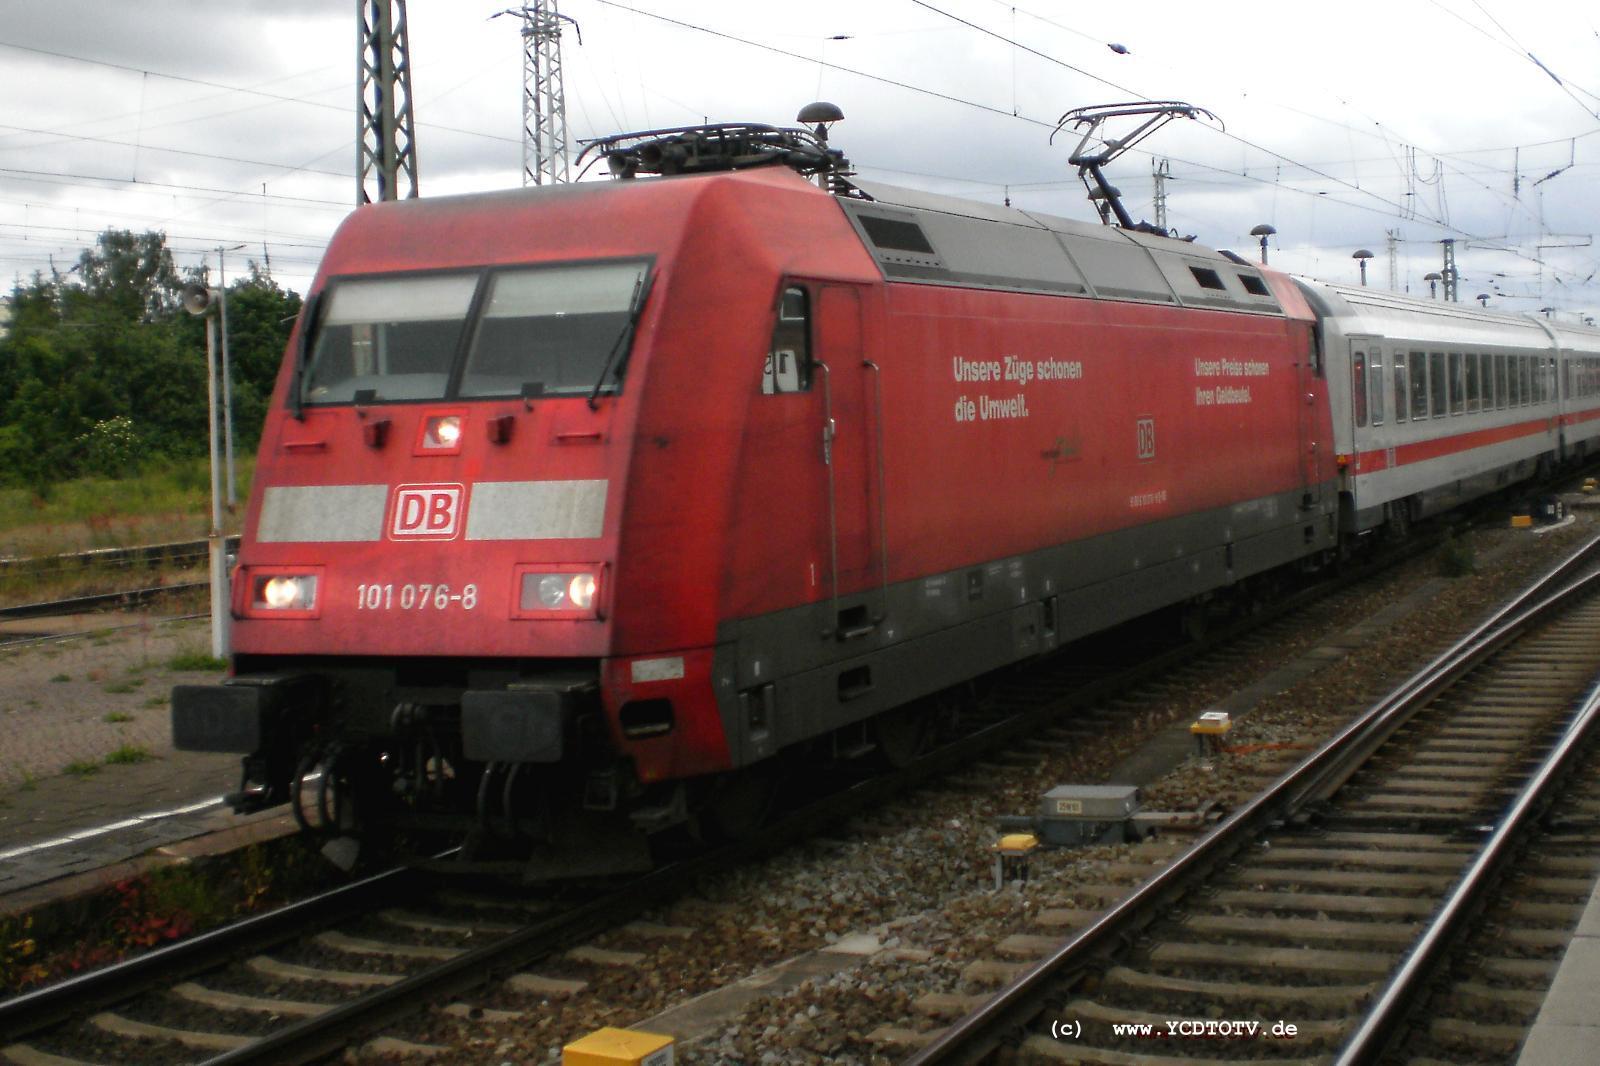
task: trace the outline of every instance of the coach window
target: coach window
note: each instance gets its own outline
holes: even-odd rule
[[[1447,365],[1445,353],[1433,352],[1429,354],[1429,380],[1432,414],[1435,418],[1447,416],[1449,410],[1449,380],[1447,376]]]
[[[1519,360],[1520,365],[1519,370],[1521,378],[1521,401],[1524,406],[1531,402],[1531,382],[1532,360],[1530,356],[1522,356]]]
[[[1429,414],[1428,398],[1429,392],[1427,370],[1427,357],[1425,353],[1414,351],[1409,354],[1409,366],[1411,415],[1414,420],[1427,418]]]
[[[1395,407],[1395,423],[1404,423],[1407,419],[1407,409],[1409,393],[1409,380],[1404,352],[1395,351],[1394,355],[1393,370],[1393,392]]]
[[[1465,364],[1466,394],[1466,408],[1469,413],[1480,411],[1482,407],[1481,390],[1481,383],[1479,369],[1479,354],[1470,352],[1464,354]]]
[[[1494,364],[1496,407],[1503,410],[1509,403],[1509,393],[1508,378],[1506,370],[1506,355],[1497,353],[1494,357]]]
[[[1542,404],[1547,400],[1547,385],[1548,375],[1546,358],[1542,355],[1534,356],[1533,383],[1533,402]]]
[[[1367,389],[1365,355],[1355,351],[1352,355],[1352,388],[1351,392],[1354,422],[1357,427],[1365,427],[1367,423]]]
[[[1449,392],[1450,410],[1452,414],[1458,415],[1463,413],[1465,409],[1465,394],[1463,361],[1461,353],[1451,352],[1448,357],[1449,381],[1450,385]]]
[[[784,289],[779,300],[777,319],[763,370],[761,392],[766,395],[806,391],[810,388],[811,369],[809,320],[809,295],[805,287],[791,286]]]
[[[1508,383],[1508,404],[1513,407],[1521,405],[1521,385],[1522,379],[1519,366],[1521,358],[1515,355],[1509,355],[1507,359],[1508,365],[1507,369]]]
[[[1383,361],[1381,349],[1374,347],[1370,353],[1370,363],[1368,376],[1370,421],[1373,426],[1383,425],[1385,411]]]

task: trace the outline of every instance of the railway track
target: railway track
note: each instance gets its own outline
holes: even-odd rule
[[[1186,679],[1183,665],[1204,651],[1249,656],[1273,642],[1273,621],[1328,593],[1323,587],[1287,599],[1206,645],[1137,646],[1116,635],[1001,682],[984,713],[969,717],[969,735],[899,774],[862,781],[787,818],[758,842],[679,863],[577,909],[557,896],[508,904],[489,897],[385,898],[386,909],[344,921],[335,902],[323,900],[313,914],[286,913],[266,935],[261,927],[217,935],[192,949],[176,945],[168,961],[147,969],[108,971],[97,986],[63,986],[50,1010],[46,998],[0,1004],[0,1043],[14,1062],[49,1062],[27,1056],[38,1051],[71,1061],[226,1062],[306,1062],[416,1014],[417,1004],[471,996],[475,987],[520,973],[489,996],[497,1006],[458,1002],[454,1009],[498,1020],[519,987],[536,997],[567,986],[574,965],[566,954],[600,931],[623,929],[639,912],[717,869],[727,869],[884,804],[936,775],[993,774],[993,767],[973,764],[1000,748],[1011,758],[1018,746],[1075,746],[1165,702],[1173,689],[1191,686],[1217,662]],[[1096,707],[1082,719],[1061,721],[1065,709]],[[1142,695],[1119,696],[1142,681]]]
[[[46,581],[83,573],[128,573],[147,569],[166,568],[180,571],[204,565],[208,557],[209,540],[200,540],[102,549],[52,556],[0,559],[0,584],[11,580]],[[28,620],[144,606],[206,589],[206,582],[180,582],[5,606],[0,606],[0,621]],[[58,634],[23,633],[0,639],[0,647],[57,638]],[[225,538],[225,551],[237,551],[238,536]]]
[[[13,620],[54,617],[111,609],[124,609],[148,604],[209,588],[207,582],[188,582],[55,600],[0,608],[0,618]]]
[[[494,892],[441,890],[414,871],[395,871],[0,1004],[0,1056],[20,1066],[51,1066],[120,1061],[223,1064],[305,1062],[336,1052],[365,1035],[415,1013],[418,1003],[447,1001],[491,982],[535,998],[572,991],[571,958],[583,965],[609,966],[614,954],[579,942],[627,925],[639,913],[716,872],[738,867],[856,814],[876,809],[899,793],[967,764],[979,753],[1014,740],[1042,715],[1059,713],[1064,701],[1045,699],[1048,687],[996,696],[1009,710],[973,714],[966,734],[899,772],[858,781],[811,801],[764,829],[759,839],[689,857],[575,903],[561,890],[509,900]],[[1113,672],[1065,659],[1056,668],[1075,682],[1074,699],[1093,700],[1126,685],[1153,660],[1175,662],[1193,653],[1176,646],[1156,655],[1126,650]],[[457,1004],[449,1009],[482,1012],[477,1005]],[[555,973],[540,972],[539,965],[552,962]],[[377,1047],[404,1050],[391,1041]]]
[[[1578,757],[1597,715],[1594,679],[1600,672],[1600,573],[1592,568],[1597,539],[1402,685],[1294,769],[1068,939],[1022,935],[1000,973],[1018,975],[998,993],[964,1014],[971,1002],[928,1004],[928,1012],[960,1015],[908,1060],[915,1064],[981,1061],[1003,1047],[1029,1060],[1127,1064],[1212,1059],[1371,1061],[1408,1024],[1420,988],[1514,857],[1530,823]],[[1542,891],[1586,891],[1598,863],[1579,852],[1528,867]],[[1550,969],[1549,959],[1502,969],[1529,977]],[[1563,934],[1546,930],[1530,939],[1548,950]],[[1504,982],[1479,980],[1463,994],[1471,997]],[[1528,913],[1546,921],[1555,911],[1537,907]]]
[[[1397,1060],[1490,1065],[1512,1060],[1539,1012],[1562,956],[1591,895],[1600,807],[1600,754],[1591,748],[1543,817],[1518,860],[1517,869],[1490,894],[1474,927],[1437,968],[1443,976],[1411,1016],[1409,1027],[1399,1035]]]
[[[93,569],[126,569],[197,566],[203,564],[208,557],[209,539],[196,540],[112,548],[104,548],[47,556],[0,558],[0,580],[21,574],[37,577],[47,577]],[[238,534],[225,538],[225,551],[235,552],[239,544]]]
[[[1138,706],[1163,704],[1166,690],[1159,686],[1130,702],[1116,695],[1224,644],[1252,655],[1274,621],[1331,592],[1324,586],[1304,591],[1198,645],[1175,639],[1156,645],[1115,633],[1004,681],[964,723],[965,735],[900,772],[851,783],[783,818],[756,841],[684,860],[576,907],[556,895],[515,901],[413,892],[397,904],[398,888],[385,889],[387,907],[369,915],[370,890],[362,886],[307,902],[306,909],[277,912],[268,920],[231,927],[85,978],[0,1004],[0,1045],[6,1058],[23,1064],[128,1060],[159,1062],[307,1062],[415,1012],[417,1003],[451,999],[498,978],[536,994],[565,987],[566,977],[536,972],[541,962],[561,959],[584,938],[624,926],[640,912],[712,872],[736,866],[844,820],[878,808],[931,778],[960,772],[1000,747],[1083,743]],[[1070,709],[1097,706],[1084,720],[1051,725]]]

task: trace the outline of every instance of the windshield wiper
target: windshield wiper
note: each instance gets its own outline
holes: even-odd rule
[[[614,377],[620,381],[626,367],[626,355],[618,362],[618,357],[627,345],[640,317],[654,279],[654,275],[645,269],[636,280],[629,304],[628,316],[607,355],[599,376],[587,401],[591,410],[598,409],[597,399],[608,375],[612,372],[612,364],[616,362]]]

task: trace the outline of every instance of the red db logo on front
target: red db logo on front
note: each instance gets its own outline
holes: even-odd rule
[[[390,534],[394,538],[417,538],[450,539],[457,536],[464,488],[461,484],[440,484],[436,485],[402,485],[395,488]]]

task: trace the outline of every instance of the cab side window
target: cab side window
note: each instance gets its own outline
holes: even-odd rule
[[[778,303],[777,316],[762,375],[761,392],[765,395],[808,391],[811,385],[810,300],[808,291],[802,286],[788,286],[782,292]]]

